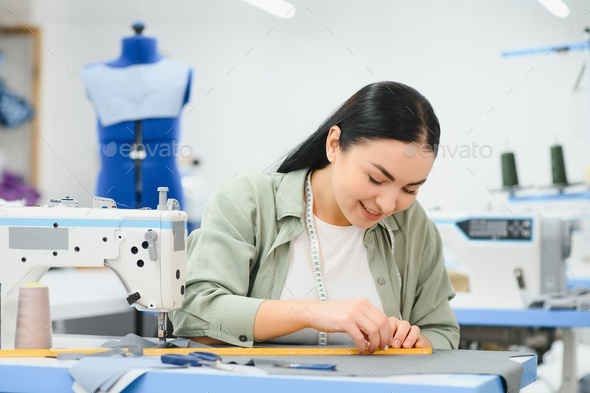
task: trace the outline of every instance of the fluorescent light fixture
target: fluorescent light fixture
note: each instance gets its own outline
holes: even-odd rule
[[[295,14],[295,6],[285,1],[281,0],[243,0],[243,1],[261,9],[274,15],[283,18],[292,18]]]
[[[562,0],[538,0],[545,8],[553,14],[558,17],[563,18],[567,17],[570,13],[569,8]]]

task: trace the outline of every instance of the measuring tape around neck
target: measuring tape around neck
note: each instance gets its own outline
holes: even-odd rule
[[[315,284],[317,297],[319,301],[327,301],[327,294],[324,282],[322,265],[321,264],[321,258],[318,235],[315,226],[313,211],[313,195],[311,185],[311,172],[310,170],[305,183],[306,206],[305,213],[305,223],[308,234],[310,245],[310,254]],[[318,331],[318,345],[327,345],[327,333],[325,332]]]

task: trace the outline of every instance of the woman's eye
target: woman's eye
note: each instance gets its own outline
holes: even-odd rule
[[[405,189],[403,190],[407,193],[405,194],[412,195],[416,195],[416,189]]]
[[[376,185],[380,185],[379,186],[383,184],[383,182],[380,182],[376,180],[370,176],[369,177],[370,182]]]

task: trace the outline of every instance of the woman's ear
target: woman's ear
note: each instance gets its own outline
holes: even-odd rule
[[[340,141],[341,129],[335,125],[330,128],[327,138],[326,143],[326,153],[328,161],[332,163],[336,157],[338,152],[340,148]]]

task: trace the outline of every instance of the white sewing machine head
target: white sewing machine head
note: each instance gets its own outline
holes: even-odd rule
[[[558,217],[535,215],[502,215],[490,213],[442,212],[435,211],[428,213],[441,234],[447,268],[451,271],[455,268],[467,275],[469,283],[469,293],[458,293],[452,303],[460,307],[503,308],[525,308],[542,295],[558,295],[566,292],[565,259],[569,254],[571,229],[567,222]]]
[[[549,213],[558,215],[564,219],[575,223],[575,230],[572,235],[571,254],[567,261],[566,277],[573,279],[588,279],[590,275],[590,192],[585,185],[581,190],[576,188],[558,193],[550,191],[533,190],[526,193],[524,192],[509,197],[506,201],[502,201],[502,206],[517,214],[528,214],[532,213],[545,214]]]
[[[166,312],[181,307],[184,293],[186,261],[187,214],[175,208],[178,204],[174,199],[166,199],[166,188],[160,188],[160,203],[157,210],[131,209],[117,209],[114,200],[95,197],[92,209],[79,207],[72,199],[52,200],[52,205],[35,207],[0,207],[0,270],[2,347],[14,343],[17,307],[18,289],[23,283],[38,281],[50,267],[91,267],[108,266],[117,274],[127,293],[127,301],[139,310],[149,310],[158,312],[158,336],[165,335]]]

